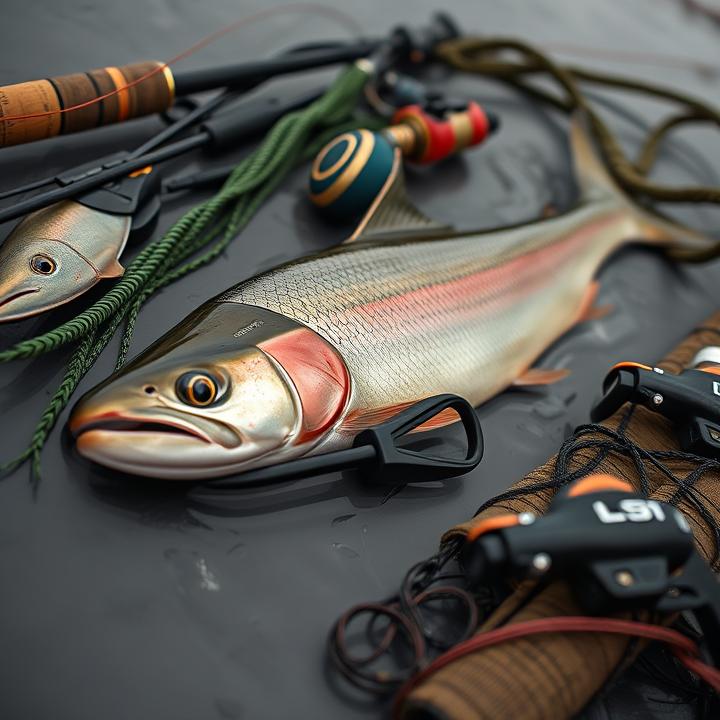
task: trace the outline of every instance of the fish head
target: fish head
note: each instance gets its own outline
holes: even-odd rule
[[[0,247],[0,322],[18,320],[53,308],[74,299],[96,284],[100,279],[117,277],[123,274],[123,268],[116,259],[124,246],[129,232],[130,218],[101,212],[72,201],[63,201],[34,212],[17,225]]]
[[[298,457],[323,438],[346,403],[348,386],[346,368],[332,347],[311,330],[275,313],[236,303],[215,303],[200,309],[122,370],[82,398],[72,411],[69,426],[80,454],[94,462],[131,474],[167,479],[190,480],[221,476]]]
[[[96,283],[99,279],[96,270],[78,253],[71,247],[63,242],[55,240],[29,240],[22,242],[14,242],[12,236],[0,248],[0,322],[18,320],[41,312],[73,299]]]

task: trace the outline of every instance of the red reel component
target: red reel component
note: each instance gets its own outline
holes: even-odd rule
[[[432,163],[457,153],[468,147],[480,144],[497,126],[497,120],[482,109],[478,103],[470,101],[464,111],[449,113],[445,118],[440,119],[426,112],[418,105],[405,106],[396,111],[392,119],[392,124],[385,132],[393,137],[409,160],[423,164]]]

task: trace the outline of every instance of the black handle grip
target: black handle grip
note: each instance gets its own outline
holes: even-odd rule
[[[204,122],[201,127],[209,136],[209,148],[214,151],[226,149],[266,130],[275,122],[287,113],[306,106],[322,95],[324,88],[315,88],[287,101],[282,101],[276,97],[265,98],[243,103],[240,107],[222,113]]]
[[[444,394],[420,401],[390,420],[376,427],[365,430],[356,437],[354,447],[369,445],[375,448],[376,454],[375,460],[362,468],[363,476],[375,482],[388,482],[394,485],[441,480],[467,473],[477,466],[482,458],[484,447],[481,427],[473,407],[464,399],[456,395]],[[468,445],[465,459],[455,459],[437,456],[398,447],[396,440],[449,408],[455,410],[464,428]]]

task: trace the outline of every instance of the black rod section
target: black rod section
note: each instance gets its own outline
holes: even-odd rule
[[[225,479],[206,482],[200,486],[204,490],[218,490],[237,489],[245,487],[255,487],[292,480],[297,480],[316,475],[341,470],[348,467],[355,467],[375,458],[378,452],[372,445],[362,445],[342,450],[298,459],[279,464],[253,470]]]
[[[163,147],[151,153],[116,164],[77,180],[68,185],[39,194],[0,210],[0,223],[13,219],[47,206],[58,201],[71,198],[80,194],[84,191],[100,186],[125,176],[135,170],[166,160],[207,144],[210,138],[209,132],[202,132],[171,144]]]
[[[349,62],[370,55],[380,44],[382,40],[367,40],[339,47],[290,53],[270,59],[199,70],[191,70],[174,73],[176,95],[181,96],[205,91],[220,87],[232,88],[266,80],[277,75],[297,72],[339,63]]]

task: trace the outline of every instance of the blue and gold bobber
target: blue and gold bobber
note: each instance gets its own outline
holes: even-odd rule
[[[418,104],[398,109],[393,118],[393,124],[378,133],[363,129],[346,132],[334,139],[319,152],[312,165],[309,187],[310,200],[329,215],[346,219],[355,218],[368,209],[392,172],[395,149],[399,149],[405,158],[416,163],[432,163],[480,143],[498,127],[496,117],[485,113],[477,103],[471,102],[464,111],[451,113],[441,119],[428,114]]]
[[[355,217],[367,209],[384,184],[392,169],[394,147],[384,135],[364,129],[345,132],[334,139],[320,151],[313,162],[309,185],[310,198],[315,205],[337,217]]]

